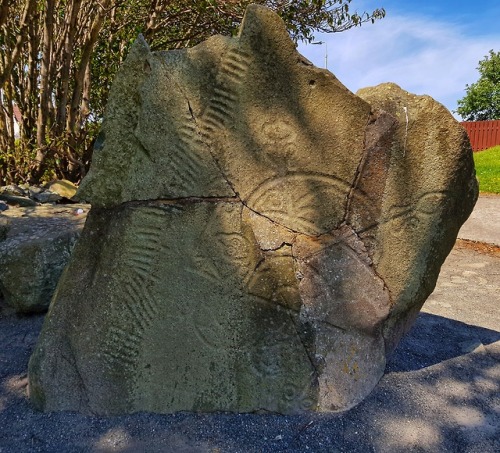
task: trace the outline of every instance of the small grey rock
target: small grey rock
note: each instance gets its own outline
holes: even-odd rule
[[[37,206],[37,202],[29,198],[22,196],[17,196],[11,195],[4,193],[5,194],[0,194],[0,200],[5,202],[9,204],[10,205],[22,207],[32,207]]]
[[[34,194],[33,198],[37,201],[41,203],[53,203],[57,202],[63,198],[58,194],[54,192],[47,190],[36,194]]]
[[[25,196],[26,194],[24,190],[20,187],[16,185],[12,184],[13,185],[9,185],[2,187],[0,187],[0,194],[4,194],[18,196]]]

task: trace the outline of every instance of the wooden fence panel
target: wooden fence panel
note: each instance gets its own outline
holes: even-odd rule
[[[500,120],[494,120],[490,121],[462,122],[462,126],[466,129],[474,152],[483,150],[500,144]]]

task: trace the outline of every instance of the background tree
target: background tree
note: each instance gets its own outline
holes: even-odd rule
[[[13,182],[38,182],[56,177],[63,177],[77,182],[84,176],[90,162],[93,142],[97,134],[107,100],[111,83],[132,42],[142,32],[152,49],[166,50],[195,45],[213,34],[234,34],[241,22],[246,6],[250,3],[260,3],[273,9],[283,18],[293,39],[312,41],[314,31],[339,32],[384,17],[385,11],[380,9],[360,14],[349,10],[351,0],[202,0],[196,1],[172,0],[0,0],[0,185]],[[14,137],[14,108],[21,112],[19,138]]]
[[[500,119],[500,52],[495,52],[490,49],[489,55],[479,62],[478,70],[480,74],[479,80],[471,85],[466,85],[466,95],[462,99],[458,101],[458,107],[456,111],[465,121],[476,121]]]

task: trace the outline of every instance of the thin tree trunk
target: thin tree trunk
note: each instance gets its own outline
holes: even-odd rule
[[[15,148],[15,136],[14,117],[13,98],[12,85],[11,80],[6,91],[7,97],[6,101],[7,113],[7,117],[8,123],[7,121],[8,140],[7,144],[9,149],[14,152]]]
[[[28,29],[30,17],[36,5],[36,0],[28,0],[23,11],[23,12],[19,27],[20,28],[13,51],[9,58],[8,64],[3,68],[0,74],[0,87],[2,87],[8,79],[12,70],[12,69],[17,62],[20,56],[22,47],[28,35]],[[2,15],[4,7],[2,3]]]
[[[6,153],[8,149],[8,139],[7,118],[7,112],[4,103],[4,96],[3,92],[0,92],[0,152]]]
[[[110,3],[110,0],[106,0],[101,3],[101,10],[97,13],[88,36],[82,49],[80,64],[76,73],[73,93],[70,110],[68,115],[67,130],[70,136],[74,135],[76,132],[76,127],[80,111],[80,107],[86,73],[90,66],[90,62],[93,50],[96,43],[105,17],[106,11]]]
[[[9,14],[9,10],[11,5],[12,0],[3,0],[0,4],[0,27],[4,24],[6,23]]]
[[[67,113],[67,106],[69,95],[69,80],[72,63],[73,50],[76,31],[76,22],[81,4],[83,0],[75,0],[69,4],[71,4],[66,25],[67,26],[62,59],[61,78],[61,88],[60,95],[58,98],[59,106],[56,119],[56,131],[61,134],[65,129]]]
[[[37,147],[36,162],[35,177],[40,177],[43,170],[43,165],[46,154],[45,146],[47,122],[50,104],[49,80],[52,48],[53,26],[55,0],[47,0],[44,20],[41,67],[40,74],[40,82],[39,93],[40,103],[38,111],[37,132]]]
[[[38,21],[33,21],[30,25],[29,31],[30,35],[28,42],[27,85],[25,92],[23,93],[24,99],[24,109],[26,121],[24,126],[24,138],[23,143],[29,143],[29,146],[33,146],[35,138],[36,119],[36,115],[38,95],[38,91],[39,67],[38,62],[39,56],[38,52],[39,46]]]

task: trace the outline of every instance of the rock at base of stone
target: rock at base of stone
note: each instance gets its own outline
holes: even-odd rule
[[[76,217],[72,215],[74,207],[62,207],[42,206],[30,208],[13,208],[1,215],[0,222],[0,292],[4,297],[5,303],[20,313],[26,314],[46,311],[60,276],[69,259],[74,245],[83,228],[86,216]],[[89,206],[79,205],[87,211]]]

